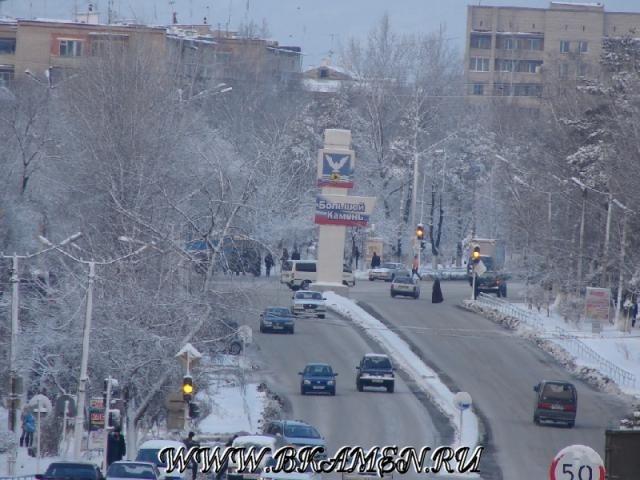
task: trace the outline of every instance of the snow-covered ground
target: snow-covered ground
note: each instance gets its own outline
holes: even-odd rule
[[[463,421],[463,429],[461,433],[459,427],[460,411],[454,406],[454,396],[456,392],[451,392],[439,378],[437,374],[426,365],[410,348],[408,344],[381,322],[365,311],[354,302],[333,292],[327,291],[325,295],[327,299],[327,307],[350,319],[357,325],[363,328],[369,336],[381,345],[391,357],[396,365],[408,374],[425,393],[429,396],[445,415],[449,417],[456,433],[456,446],[465,446],[473,449],[478,445],[479,437],[479,428],[478,419],[472,409],[465,411]]]
[[[481,297],[476,304],[485,310],[498,310],[504,315],[518,320],[512,326],[520,335],[538,337],[561,349],[550,348],[551,353],[564,363],[568,365],[572,363],[576,372],[589,376],[591,380],[599,381],[604,387],[608,383],[607,379],[615,383],[620,390],[640,398],[640,323],[628,333],[623,332],[608,322],[601,322],[601,333],[592,332],[592,323],[585,321],[576,322],[568,321],[552,310],[548,317],[545,311],[529,310],[525,304],[501,301],[488,297]],[[472,300],[464,300],[465,306],[474,309]],[[605,378],[600,379],[594,378],[593,370]]]

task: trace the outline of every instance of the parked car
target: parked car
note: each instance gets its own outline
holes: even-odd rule
[[[104,477],[99,467],[91,462],[83,462],[64,461],[60,462],[55,462],[51,463],[43,474],[36,474],[35,477],[38,480],[104,480]]]
[[[273,420],[264,428],[264,433],[274,435],[278,435],[282,436],[285,442],[296,447],[311,446],[320,446],[326,448],[326,441],[322,435],[318,432],[316,428],[309,424],[300,420]]]
[[[234,439],[232,443],[233,447],[249,448],[253,447],[256,453],[263,448],[270,448],[272,454],[277,450],[285,446],[285,443],[282,437],[264,434],[262,435],[251,435],[239,436]],[[255,470],[251,471],[244,470],[239,472],[238,465],[231,459],[228,466],[226,480],[256,480],[262,477],[262,473],[267,473],[263,471],[267,465],[271,466],[275,463],[272,455],[265,455],[260,463]]]
[[[364,387],[385,387],[389,393],[394,392],[395,379],[394,368],[388,356],[384,354],[368,353],[363,356],[360,363],[356,368],[358,371],[356,377],[356,382],[357,390],[361,392],[364,390]]]
[[[275,331],[281,331],[293,334],[295,327],[294,317],[290,309],[285,307],[267,307],[260,315],[260,332],[264,333],[268,331],[274,332]]]
[[[401,274],[410,274],[406,267],[401,263],[387,262],[383,262],[380,266],[369,271],[369,281],[379,280],[383,280],[389,282],[393,281],[396,275]]]
[[[299,372],[300,377],[301,375],[300,388],[301,396],[309,392],[327,392],[331,395],[335,395],[336,391],[336,382],[335,378],[338,374],[333,371],[331,366],[325,363],[311,363],[306,365],[303,371]]]
[[[304,316],[315,316],[319,318],[325,318],[326,313],[325,298],[323,297],[321,292],[316,291],[300,290],[293,295],[293,300],[292,313],[297,316],[301,315]]]
[[[291,260],[283,263],[281,275],[281,282],[289,286],[292,290],[296,290],[300,289],[305,290],[317,279],[317,260]],[[355,286],[355,277],[350,267],[343,263],[342,284],[348,286]]]
[[[390,291],[391,297],[395,298],[397,296],[409,296],[418,299],[420,295],[420,286],[419,282],[415,281],[411,276],[397,276],[392,280]]]
[[[171,472],[167,472],[167,464],[164,458],[162,460],[158,458],[158,453],[163,449],[169,447],[176,449],[186,448],[183,442],[179,441],[163,439],[158,439],[154,440],[148,440],[141,445],[136,456],[135,461],[140,462],[147,462],[155,464],[158,468],[161,474],[168,480],[174,479],[179,480],[184,480],[186,477],[186,472],[181,472],[177,469]]]
[[[574,385],[565,381],[543,381],[532,388],[536,392],[533,419],[534,423],[538,424],[543,421],[549,421],[566,423],[570,428],[574,426],[577,412],[577,392]]]
[[[116,461],[109,466],[106,473],[106,480],[126,480],[130,479],[153,480],[159,480],[164,478],[155,463],[147,462],[125,461]]]

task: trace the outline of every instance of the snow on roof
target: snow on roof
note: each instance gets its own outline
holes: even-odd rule
[[[179,441],[164,439],[157,439],[153,440],[149,440],[143,443],[140,447],[140,449],[158,449],[167,447],[180,448],[185,447],[184,443]]]
[[[388,358],[388,355],[384,354],[374,353],[368,353],[363,356],[366,357],[383,358]]]
[[[604,7],[603,3],[599,2],[579,2],[557,1],[551,1],[551,6],[556,5],[572,6],[585,7]]]
[[[340,88],[343,80],[323,80],[307,78],[303,78],[303,86],[308,90],[316,92],[332,93],[337,92]]]
[[[271,446],[275,443],[275,438],[271,436],[265,435],[247,435],[245,436],[239,436],[234,439],[233,444],[235,446],[245,444],[255,444],[267,446]]]

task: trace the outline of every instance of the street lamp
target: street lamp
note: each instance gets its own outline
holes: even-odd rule
[[[12,294],[11,323],[10,356],[9,368],[10,372],[9,407],[9,414],[8,418],[9,430],[15,434],[17,430],[17,384],[18,380],[17,369],[17,341],[19,330],[19,259],[29,259],[51,251],[74,241],[80,237],[83,233],[78,232],[56,245],[49,243],[50,247],[32,254],[19,255],[15,254],[9,256],[0,254],[1,258],[12,260],[11,274]],[[8,471],[9,475],[13,475],[15,466],[16,452],[13,450],[8,462]]]
[[[53,246],[49,240],[42,236],[39,236],[40,241],[46,245],[50,245],[64,255],[74,261],[89,267],[85,319],[83,331],[81,366],[79,380],[77,409],[74,427],[74,460],[81,460],[81,446],[84,429],[84,423],[86,395],[86,384],[88,380],[87,372],[88,368],[89,344],[92,319],[93,299],[93,287],[95,276],[95,265],[109,265],[139,254],[147,248],[147,243],[132,253],[111,260],[99,262],[92,260],[88,261],[74,256],[63,250],[58,246]]]

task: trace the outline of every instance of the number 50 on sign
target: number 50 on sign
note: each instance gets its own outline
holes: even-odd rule
[[[605,480],[605,471],[604,464],[598,453],[588,446],[580,445],[572,445],[561,450],[555,457],[550,467],[550,480]]]

